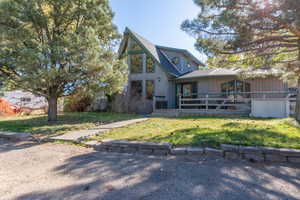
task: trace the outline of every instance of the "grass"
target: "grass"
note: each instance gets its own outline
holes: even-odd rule
[[[48,123],[46,115],[36,116],[18,116],[4,117],[0,117],[0,131],[4,131],[21,132],[31,133],[38,137],[53,136],[62,134],[69,131],[78,130],[82,130],[86,129],[95,128],[99,126],[99,124],[131,119],[140,117],[137,115],[124,114],[102,113],[67,113],[65,114],[59,115],[59,120],[54,123]]]
[[[203,118],[154,118],[145,122],[118,129],[113,130],[95,138],[98,139],[112,139],[145,141],[158,142],[170,142],[177,146],[189,145],[196,146],[203,145],[217,147],[221,144],[230,144],[252,146],[266,146],[277,147],[296,148],[300,149],[300,127],[292,123],[292,119],[262,119],[240,118]]]

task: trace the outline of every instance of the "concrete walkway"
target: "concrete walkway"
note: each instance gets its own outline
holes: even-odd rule
[[[49,138],[52,140],[59,140],[75,142],[80,142],[86,138],[88,137],[95,136],[99,135],[105,132],[116,128],[120,128],[148,120],[148,118],[142,118],[138,119],[135,119],[123,121],[102,125],[99,128],[90,130],[85,130],[73,131],[59,136]]]

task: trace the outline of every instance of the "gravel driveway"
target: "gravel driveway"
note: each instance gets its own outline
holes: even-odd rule
[[[168,158],[150,157],[139,155],[131,155],[112,153],[101,153],[88,149],[75,146],[56,144],[17,144],[0,141],[0,200],[9,200],[64,199],[71,200],[75,199],[90,200],[98,199],[113,200],[177,200],[182,199],[186,200],[205,199],[209,200],[220,199],[225,200],[280,199],[293,200],[300,199],[300,166],[287,164],[271,164],[267,165],[253,164],[247,162],[210,159],[199,161],[186,160],[182,158]]]

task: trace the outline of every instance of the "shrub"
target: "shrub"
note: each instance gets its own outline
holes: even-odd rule
[[[65,99],[64,111],[67,112],[83,112],[87,111],[88,107],[91,105],[93,101],[93,97],[91,95],[87,94],[82,94],[78,93],[70,96]]]

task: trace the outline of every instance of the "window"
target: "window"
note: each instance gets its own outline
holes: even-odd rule
[[[146,72],[149,73],[154,73],[155,71],[155,62],[153,58],[149,56],[147,56],[146,67]]]
[[[183,83],[181,84],[180,93],[185,97],[197,97],[197,93],[198,89],[197,82],[192,82],[194,83]]]
[[[153,80],[147,80],[146,83],[146,99],[149,100],[153,100],[154,92],[155,85]]]
[[[175,57],[173,58],[172,59],[172,63],[176,65],[178,65],[180,61],[179,57]]]
[[[183,84],[182,88],[183,90],[183,96],[186,97],[191,95],[192,93],[192,85],[190,84]]]
[[[251,92],[251,85],[248,83],[242,81],[236,80],[231,81],[226,83],[223,83],[221,86],[221,92],[225,94],[235,93],[250,92]]]
[[[131,81],[131,95],[132,97],[136,97],[140,98],[142,97],[142,93],[143,89],[141,88],[143,88],[142,83],[142,81]]]
[[[131,69],[131,73],[142,73],[143,71],[143,54],[133,54],[135,55],[130,55],[130,61]]]
[[[142,49],[138,43],[134,40],[132,40],[131,49],[129,50],[134,51],[141,51]]]
[[[31,98],[26,97],[22,97],[24,98],[21,98],[21,102],[31,102]]]

